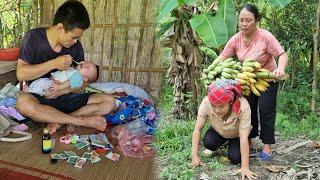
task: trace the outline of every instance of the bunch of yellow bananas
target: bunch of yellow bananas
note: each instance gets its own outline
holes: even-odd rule
[[[237,78],[234,80],[238,80],[241,83],[242,87],[242,94],[248,96],[250,95],[250,92],[253,92],[255,95],[260,96],[261,92],[265,92],[269,86],[268,82],[274,78],[273,74],[267,70],[261,68],[261,64],[258,62],[252,59],[246,59],[242,64],[242,70],[241,72],[237,74]]]
[[[222,62],[213,61],[213,63],[205,69],[203,71],[201,79],[204,83],[206,87],[213,81],[220,79],[232,79],[237,80],[241,83],[242,89],[242,94],[248,97],[252,91],[256,96],[260,96],[262,92],[266,91],[269,86],[268,82],[274,79],[274,75],[266,69],[261,69],[261,64],[253,59],[247,59],[242,63],[237,60],[232,58],[229,58]]]

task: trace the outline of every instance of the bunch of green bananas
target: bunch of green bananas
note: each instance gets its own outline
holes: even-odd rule
[[[203,70],[202,76],[201,78],[206,86],[210,84],[213,81],[221,79],[235,79],[240,71],[241,69],[241,62],[238,61],[232,58],[229,58],[222,62],[213,61],[213,63],[207,68]]]

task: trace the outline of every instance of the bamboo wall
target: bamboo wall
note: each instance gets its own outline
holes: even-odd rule
[[[162,74],[162,67],[160,48],[155,36],[155,21],[156,9],[158,4],[157,0],[81,0],[87,9],[89,14],[91,23],[90,28],[86,30],[80,41],[84,48],[86,60],[91,60],[98,64],[101,68],[99,82],[113,81],[131,83],[143,88],[149,92],[152,96],[158,96],[160,89]],[[53,17],[57,9],[66,0],[37,0],[40,13],[40,24],[37,26],[50,26],[53,21]]]

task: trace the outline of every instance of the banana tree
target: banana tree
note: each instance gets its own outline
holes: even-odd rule
[[[200,82],[199,84],[202,60],[203,58],[201,53],[200,46],[203,45],[207,47],[216,48],[220,47],[226,43],[229,37],[230,37],[236,32],[236,18],[235,9],[231,0],[227,0],[213,1],[209,9],[205,12],[201,10],[199,1],[195,0],[166,0],[163,4],[158,17],[159,23],[166,17],[167,21],[162,23],[159,31],[158,36],[162,38],[163,46],[172,48],[172,57],[169,70],[168,71],[168,81],[174,85],[174,100],[173,113],[176,118],[187,118],[196,113],[200,94]],[[189,101],[193,102],[191,106],[190,105]],[[206,48],[207,51],[211,49]]]

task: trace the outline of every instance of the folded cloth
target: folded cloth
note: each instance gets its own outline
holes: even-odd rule
[[[6,84],[0,91],[0,98],[6,98],[10,97],[12,98],[16,98],[17,93],[20,91],[19,89],[10,83]]]
[[[13,126],[12,130],[15,131],[24,131],[28,130],[28,126],[24,124],[20,124]]]

